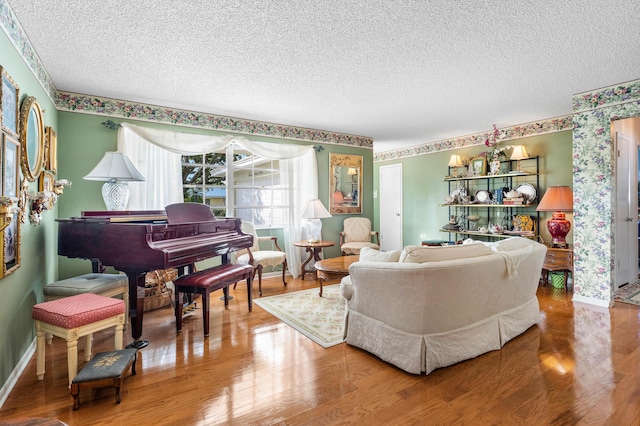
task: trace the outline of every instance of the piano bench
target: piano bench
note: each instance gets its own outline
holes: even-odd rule
[[[177,333],[180,333],[182,328],[182,315],[183,305],[180,299],[180,292],[187,292],[202,295],[203,313],[204,336],[208,338],[209,334],[210,292],[223,288],[225,309],[228,308],[228,302],[229,298],[228,289],[229,286],[239,281],[246,280],[247,286],[248,310],[252,312],[252,282],[254,271],[253,267],[249,265],[241,265],[228,263],[193,273],[184,275],[174,280],[175,292],[175,304],[176,326]]]
[[[110,386],[114,386],[116,393],[116,402],[118,405],[121,401],[120,391],[124,374],[131,366],[131,376],[136,375],[136,369],[137,349],[129,348],[127,349],[99,353],[76,375],[71,384],[71,394],[73,398],[73,410],[79,409],[80,402],[79,397],[81,384],[92,388]]]
[[[91,293],[107,297],[116,297],[122,299],[125,304],[125,329],[128,321],[129,309],[129,290],[128,279],[126,275],[118,274],[94,273],[86,274],[46,284],[43,289],[45,301],[50,301],[79,294],[87,293]]]

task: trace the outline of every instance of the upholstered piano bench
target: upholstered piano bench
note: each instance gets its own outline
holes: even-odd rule
[[[44,288],[45,301],[49,301],[84,293],[92,293],[107,297],[114,297],[121,298],[125,304],[125,328],[128,321],[129,305],[129,289],[127,276],[122,274],[112,274],[91,273],[62,280],[47,284]]]
[[[225,309],[228,308],[228,302],[229,298],[228,289],[229,285],[233,284],[239,281],[246,280],[247,285],[248,303],[248,310],[252,312],[252,281],[254,270],[252,266],[235,264],[228,263],[189,274],[183,275],[174,281],[175,289],[175,304],[176,326],[177,333],[180,333],[182,328],[182,314],[183,306],[180,296],[180,292],[187,292],[202,295],[204,336],[209,337],[210,292],[223,288]]]
[[[125,306],[122,300],[101,296],[90,293],[86,293],[34,305],[32,309],[32,316],[34,320],[36,333],[36,372],[39,380],[43,380],[45,371],[45,333],[64,338],[67,342],[68,374],[70,385],[77,372],[77,341],[79,337],[85,336],[84,358],[88,362],[91,358],[92,335],[95,332],[115,326],[114,348],[119,351],[123,346],[123,330],[125,314]]]
[[[136,371],[137,349],[129,348],[122,350],[117,350],[109,352],[103,352],[96,354],[92,360],[81,369],[71,383],[71,394],[73,397],[73,410],[78,410],[80,402],[79,397],[80,389],[80,385],[87,386],[93,388],[109,386],[113,385],[116,392],[116,402],[118,405],[121,401],[120,391],[124,374],[131,366],[131,376],[135,375]]]

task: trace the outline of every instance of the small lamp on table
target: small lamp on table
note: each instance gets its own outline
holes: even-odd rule
[[[571,229],[571,225],[570,221],[566,219],[564,212],[569,211],[573,211],[573,194],[572,189],[568,186],[552,186],[547,189],[536,210],[539,211],[549,211],[553,212],[552,218],[547,223],[547,227],[552,237],[552,246],[564,248],[567,247],[566,236]]]
[[[310,199],[301,217],[302,218],[307,220],[306,227],[308,242],[311,243],[316,243],[321,241],[321,233],[322,223],[320,219],[324,218],[333,217],[326,209],[319,199]]]

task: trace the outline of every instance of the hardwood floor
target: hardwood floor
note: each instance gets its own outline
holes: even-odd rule
[[[219,292],[212,294],[211,337],[203,339],[201,310],[184,317],[183,332],[176,337],[173,313],[169,307],[146,313],[143,336],[152,343],[140,352],[137,375],[124,380],[121,404],[116,405],[113,388],[81,390],[81,409],[72,412],[72,397],[67,386],[66,345],[62,339],[54,339],[54,344],[47,348],[45,381],[36,380],[34,356],[0,412],[0,420],[30,417],[57,418],[71,425],[123,424],[203,424],[317,424],[542,425],[623,425],[640,424],[640,319],[638,306],[618,303],[611,310],[571,303],[571,293],[543,286],[538,291],[543,320],[500,350],[421,376],[410,375],[346,343],[324,349],[255,305],[252,313],[247,312],[246,293],[239,284],[228,310],[224,311]],[[286,290],[278,277],[263,281],[263,297],[318,286],[309,274],[305,281],[291,279]],[[107,330],[95,335],[95,352],[112,349],[112,334]]]

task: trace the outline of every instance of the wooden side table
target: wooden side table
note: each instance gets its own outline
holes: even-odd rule
[[[293,243],[294,246],[301,247],[305,248],[309,255],[305,262],[301,265],[301,277],[303,281],[306,273],[315,273],[315,270],[306,271],[306,266],[313,258],[316,262],[321,260],[319,255],[324,247],[330,247],[335,245],[335,243],[331,241],[321,241],[312,243],[307,241],[301,241]]]
[[[564,271],[564,276],[565,290],[568,290],[568,273],[571,273],[573,278],[573,249],[569,248],[562,248],[548,247],[542,269],[543,281],[545,285],[549,283],[549,272],[554,271]]]

